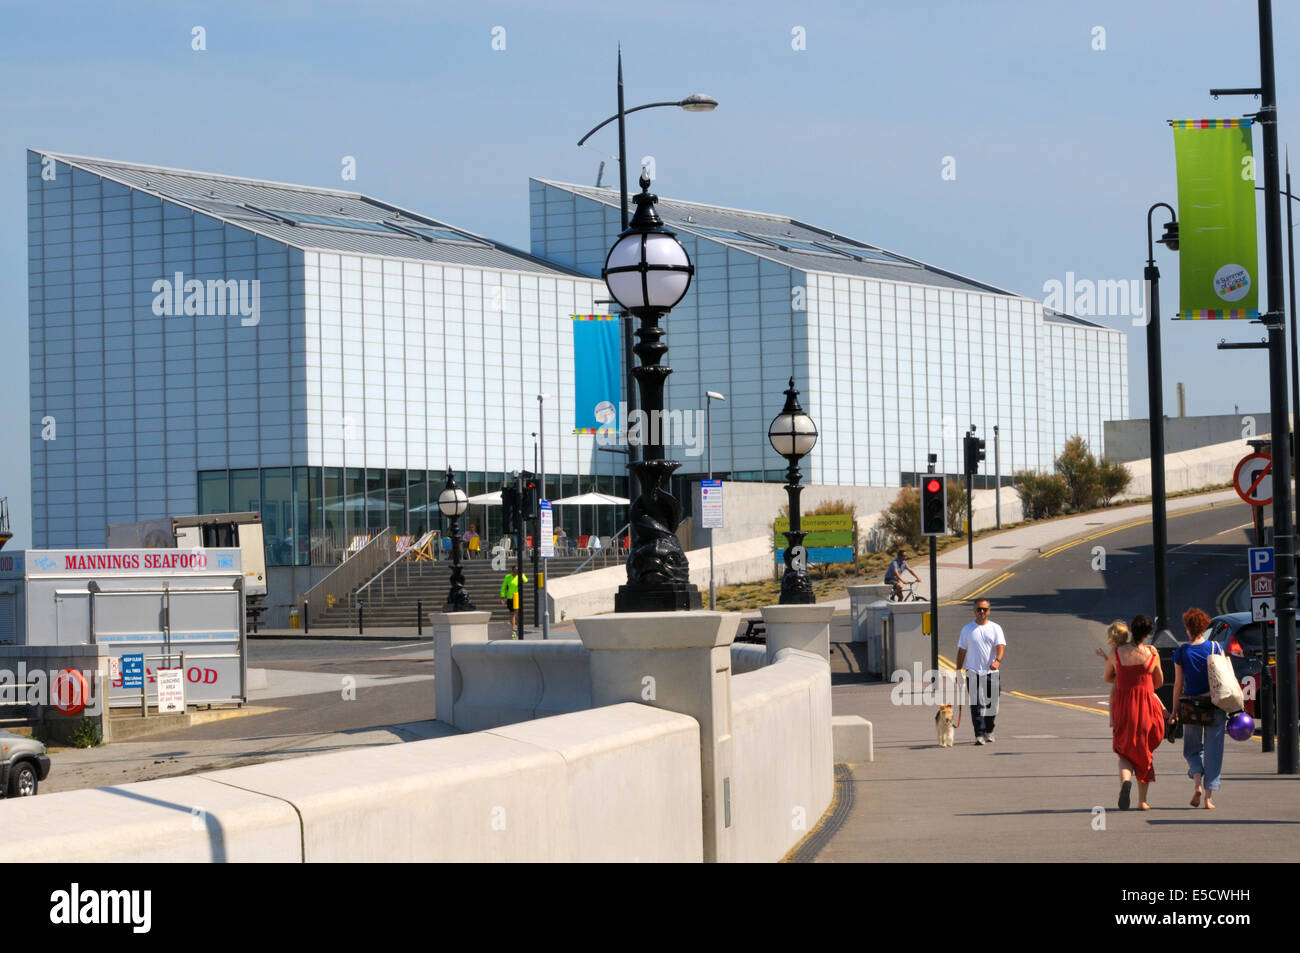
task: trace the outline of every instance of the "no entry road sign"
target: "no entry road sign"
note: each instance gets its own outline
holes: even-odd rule
[[[1264,506],[1270,504],[1273,498],[1271,470],[1272,462],[1270,454],[1256,453],[1245,456],[1238,464],[1234,472],[1234,485],[1237,493],[1246,502],[1255,506]]]

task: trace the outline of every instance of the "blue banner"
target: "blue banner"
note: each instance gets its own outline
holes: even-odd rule
[[[617,315],[572,315],[575,397],[574,401],[575,415],[574,432],[580,434],[617,434],[619,430],[618,409],[622,400],[619,319]]]

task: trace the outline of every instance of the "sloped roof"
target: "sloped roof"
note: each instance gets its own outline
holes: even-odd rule
[[[798,270],[863,277],[1025,298],[1025,296],[942,269],[919,260],[784,216],[660,197],[655,207],[666,224],[681,233],[692,233]],[[538,182],[618,209],[619,191],[536,178]],[[1085,320],[1044,309],[1044,319],[1093,327],[1103,327]]]
[[[471,267],[574,276],[579,273],[433,218],[419,215],[358,193],[48,152],[37,150],[39,154],[301,249],[410,259]]]

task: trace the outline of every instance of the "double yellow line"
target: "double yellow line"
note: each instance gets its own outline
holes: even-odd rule
[[[1231,580],[1217,596],[1215,606],[1217,615],[1223,615],[1228,613],[1229,600],[1235,591],[1244,583],[1240,576]]]
[[[965,596],[952,600],[940,603],[940,607],[964,604],[982,595],[996,586],[1014,576],[1014,572],[1007,571],[996,577]]]

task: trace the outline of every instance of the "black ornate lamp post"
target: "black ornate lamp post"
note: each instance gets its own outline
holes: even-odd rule
[[[785,569],[782,580],[779,604],[815,604],[815,598],[806,568],[807,563],[802,544],[805,535],[801,528],[799,499],[802,488],[799,461],[812,450],[817,441],[818,433],[815,423],[804,411],[798,400],[798,391],[791,376],[786,392],[786,402],[780,414],[770,423],[768,435],[771,446],[788,461],[786,490],[789,502],[789,530],[785,534],[787,541],[784,557]]]
[[[627,561],[628,582],[616,593],[616,612],[693,610],[701,607],[701,594],[689,581],[689,565],[675,534],[681,517],[681,504],[666,490],[669,479],[680,463],[665,459],[662,421],[665,382],[672,369],[661,363],[667,351],[659,321],[682,299],[688,289],[694,269],[686,252],[670,230],[665,228],[654,207],[657,197],[649,192],[650,179],[643,171],[640,181],[642,192],[634,198],[636,213],[609,253],[602,274],[613,298],[641,323],[634,351],[642,363],[632,371],[638,385],[643,411],[650,423],[640,461],[629,464],[641,492],[630,508],[631,551]]]
[[[452,547],[452,561],[451,586],[446,604],[443,608],[444,612],[474,611],[476,607],[470,602],[468,594],[464,587],[464,578],[460,563],[459,517],[467,511],[468,499],[464,491],[456,485],[452,468],[448,466],[445,488],[440,493],[437,502],[440,512],[449,519]]]

